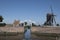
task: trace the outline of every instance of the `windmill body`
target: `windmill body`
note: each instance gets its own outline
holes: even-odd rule
[[[55,16],[57,16],[53,14],[53,11],[51,6],[51,13],[47,13],[46,18],[46,22],[43,24],[46,25],[53,26],[55,24],[56,26]]]

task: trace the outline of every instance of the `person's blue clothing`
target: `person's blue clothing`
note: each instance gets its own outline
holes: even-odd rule
[[[30,40],[31,36],[31,31],[32,30],[28,29],[27,30],[25,33],[25,38],[26,40]]]

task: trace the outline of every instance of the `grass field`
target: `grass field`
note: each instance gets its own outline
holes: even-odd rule
[[[22,33],[10,32],[1,32],[0,35],[0,40],[23,40],[24,38],[24,34]],[[49,34],[41,33],[37,33],[35,32],[31,34],[31,39],[34,40],[56,40],[56,36],[59,37],[57,35]]]
[[[47,28],[43,27],[45,28],[39,27],[32,27],[31,32],[32,30],[31,39],[34,40],[55,40],[57,39],[55,38],[60,36],[60,27],[53,27],[55,28],[51,27],[45,27]],[[24,33],[24,28],[22,27],[0,27],[0,40],[23,40],[24,38],[24,34],[23,31]]]

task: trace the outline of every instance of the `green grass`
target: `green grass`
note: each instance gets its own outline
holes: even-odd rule
[[[0,32],[0,36],[17,36],[18,34],[20,34],[19,32]],[[21,34],[23,34],[21,33]]]
[[[39,37],[40,36],[51,37],[59,37],[60,35],[60,34],[52,33],[41,33],[33,32],[35,33],[31,33]]]
[[[18,32],[0,32],[0,37],[3,37],[2,38],[2,40],[5,40],[7,37],[7,40],[18,40],[23,39],[23,35],[25,34]],[[32,38],[34,38],[34,37],[36,34],[37,38],[36,36],[37,40],[39,39],[40,40],[40,39],[45,40],[55,40],[55,38],[57,35],[58,34],[54,34],[50,33],[51,34],[47,33],[41,33],[33,32],[32,35],[34,35]],[[5,36],[6,36],[6,37],[5,38]],[[1,38],[0,38],[0,39],[1,39]]]

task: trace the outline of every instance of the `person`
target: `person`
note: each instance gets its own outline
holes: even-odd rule
[[[25,40],[30,40],[31,38],[31,31],[30,26],[27,26],[27,27],[24,33],[25,33]]]

